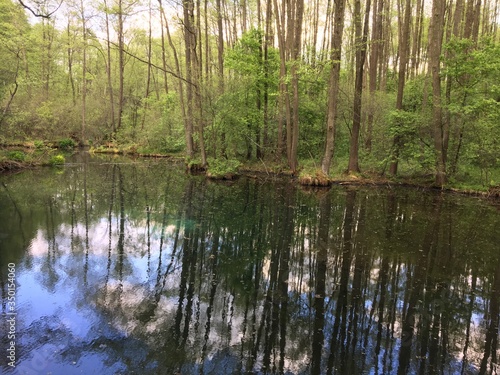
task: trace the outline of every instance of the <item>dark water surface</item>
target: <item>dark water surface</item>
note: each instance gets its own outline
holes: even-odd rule
[[[0,373],[39,374],[455,374],[495,373],[499,361],[500,253],[500,208],[478,199],[406,189],[332,188],[329,192],[305,192],[288,181],[240,179],[231,185],[185,175],[181,166],[155,161],[117,163],[80,154],[63,170],[41,169],[0,177],[0,265],[2,304]],[[8,366],[9,300],[9,263],[15,264],[15,368]]]

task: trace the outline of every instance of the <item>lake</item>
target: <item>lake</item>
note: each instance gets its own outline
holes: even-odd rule
[[[452,374],[499,374],[500,205],[475,198],[409,188],[365,188],[336,186],[328,190],[304,190],[291,181],[265,175],[228,182],[216,182],[184,173],[183,165],[161,160],[135,160],[78,154],[62,169],[42,168],[0,177],[0,274],[2,308],[0,373],[25,374]]]

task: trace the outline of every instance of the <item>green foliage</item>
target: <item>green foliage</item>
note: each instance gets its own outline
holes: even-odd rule
[[[63,155],[59,154],[52,156],[49,161],[49,164],[52,166],[59,166],[64,164],[65,162],[65,158]]]
[[[75,141],[74,140],[70,138],[66,138],[59,141],[58,146],[60,149],[68,151],[74,149],[76,145]]]
[[[26,160],[26,155],[24,152],[20,151],[11,151],[7,153],[7,158],[14,161],[22,162]]]
[[[416,162],[425,170],[432,168],[434,161],[434,156],[430,141],[423,136],[421,132],[423,127],[422,120],[422,116],[418,113],[401,110],[392,110],[389,115],[389,132],[391,138],[398,137],[401,145],[399,158],[404,160]]]
[[[238,170],[241,164],[238,160],[234,159],[230,159],[220,158],[217,159],[213,158],[208,158],[208,166],[207,173],[212,177],[220,178],[224,177],[233,176],[238,173]]]
[[[34,147],[38,150],[45,148],[45,143],[43,141],[39,140],[37,140],[33,141],[33,143]]]
[[[471,40],[454,38],[446,46],[447,55],[445,72],[454,83],[450,101],[447,108],[454,123],[459,130],[460,136],[459,141],[453,144],[454,161],[460,159],[480,169],[481,173],[481,183],[487,186],[490,185],[490,174],[499,167],[500,159],[500,126],[500,71],[500,46],[488,38],[480,40],[479,44],[476,48]],[[453,166],[458,168],[461,164]]]

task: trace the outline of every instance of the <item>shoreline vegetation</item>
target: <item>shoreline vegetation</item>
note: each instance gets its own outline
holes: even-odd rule
[[[65,164],[64,154],[72,153],[79,150],[95,154],[118,155],[141,158],[169,159],[181,161],[185,164],[187,172],[194,174],[205,174],[209,179],[230,181],[242,176],[253,178],[260,178],[264,176],[286,177],[305,188],[328,188],[335,185],[421,188],[419,189],[436,190],[463,195],[476,196],[491,199],[500,199],[500,185],[494,186],[480,186],[476,184],[456,186],[452,183],[442,186],[435,186],[432,173],[426,175],[418,174],[393,177],[380,173],[369,171],[354,174],[345,172],[332,173],[329,177],[325,175],[319,166],[309,166],[306,160],[297,173],[292,173],[287,167],[285,162],[280,163],[272,160],[257,160],[241,162],[233,160],[213,159],[207,168],[203,168],[197,160],[190,160],[182,154],[142,151],[134,147],[122,147],[112,144],[96,147],[79,148],[68,140],[63,140],[58,142],[19,142],[0,144],[0,175],[10,173],[20,172],[27,169],[45,166],[59,167]]]

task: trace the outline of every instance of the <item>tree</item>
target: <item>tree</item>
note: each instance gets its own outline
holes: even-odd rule
[[[336,121],[338,106],[338,102],[340,75],[340,70],[342,51],[342,42],[344,26],[345,4],[345,0],[339,0],[335,2],[335,20],[332,39],[331,66],[328,90],[328,111],[326,129],[326,133],[325,152],[322,160],[321,167],[324,174],[328,176],[334,152],[336,125]]]
[[[0,107],[0,128],[4,119],[7,115],[19,87],[19,79],[21,64],[26,56],[26,42],[24,36],[28,29],[28,22],[22,10],[9,0],[0,0],[0,54],[3,60],[0,69],[0,80],[2,83],[0,86],[0,103],[1,105],[7,93],[8,97],[6,103]]]
[[[299,92],[298,67],[301,48],[302,25],[304,10],[304,0],[293,0],[284,2],[281,10],[278,6],[277,0],[274,0],[274,6],[279,49],[280,53],[280,89],[278,129],[278,154],[280,154],[282,149],[282,117],[286,117],[286,152],[288,164],[293,173],[296,171],[298,166],[297,154],[298,148],[299,124]],[[288,70],[290,71],[290,85],[286,82],[287,78]]]
[[[396,111],[401,111],[403,108],[403,98],[408,60],[408,54],[410,42],[409,38],[410,34],[411,0],[405,0],[404,18],[402,26],[401,40],[399,44],[400,48],[398,79],[396,106]],[[393,142],[392,158],[389,173],[393,175],[397,175],[399,149],[401,146],[401,138],[397,133],[394,137]]]
[[[355,12],[356,48],[356,67],[355,88],[353,110],[353,118],[350,141],[350,146],[348,172],[359,172],[359,138],[361,123],[362,99],[364,69],[364,65],[366,58],[366,48],[368,31],[369,17],[371,1],[367,0],[365,14],[363,30],[361,26],[361,5],[359,0],[355,0]]]
[[[444,142],[447,137],[448,129],[443,127],[442,114],[441,89],[440,64],[440,57],[441,53],[445,10],[445,2],[438,0],[433,0],[431,24],[429,30],[429,68],[432,81],[433,107],[433,117],[432,121],[434,144],[434,148],[436,160],[435,179],[436,186],[443,186],[446,181],[446,154],[447,150]]]

